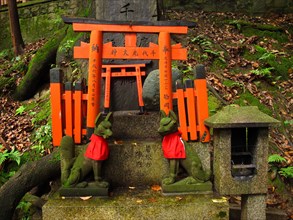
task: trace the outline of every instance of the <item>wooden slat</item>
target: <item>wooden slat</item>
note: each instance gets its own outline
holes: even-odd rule
[[[160,32],[158,41],[159,43],[159,66],[160,74],[159,72],[160,80],[160,110],[163,110],[166,114],[170,113],[168,112],[173,109],[172,100],[172,81],[171,60],[171,42],[170,33],[168,32]]]
[[[196,102],[194,94],[194,89],[193,84],[191,80],[186,80],[185,82],[186,88],[186,92],[185,92],[187,96],[187,101],[186,99],[187,104],[188,122],[188,129],[190,136],[190,140],[197,140],[197,128],[196,113],[197,115],[196,108]]]
[[[50,95],[51,102],[51,106],[52,126],[52,130],[53,146],[60,146],[60,143],[63,135],[62,120],[62,105],[61,107],[62,99],[62,95],[61,97],[62,89],[62,83],[61,85],[62,79],[62,74],[60,69],[55,68],[50,70],[50,89],[51,97]]]
[[[81,131],[82,127],[82,84],[81,82],[77,82],[75,85],[75,89],[73,97],[74,101],[74,140],[77,144],[81,143],[82,135]]]
[[[179,129],[182,134],[182,138],[187,141],[188,141],[188,133],[186,116],[185,101],[183,86],[181,82],[177,81],[176,84],[176,92],[178,111],[179,121],[179,125],[180,125]],[[174,94],[173,97],[175,96]]]
[[[110,67],[106,67],[105,80],[105,89],[104,106],[105,110],[108,111],[110,107],[110,94],[111,78],[111,67],[109,66]],[[103,73],[102,75],[104,75]]]
[[[206,79],[195,79],[194,82],[196,88],[197,100],[197,110],[199,130],[200,137],[200,141],[202,142],[206,142],[210,141],[210,134],[208,128],[205,126],[204,121],[205,120],[209,117],[208,108],[208,97],[207,88]]]
[[[65,85],[65,134],[69,136],[73,137],[73,97],[72,86],[71,82],[66,82]]]
[[[143,108],[144,104],[142,96],[142,83],[141,74],[140,67],[136,67],[138,66],[134,67],[136,68],[136,79],[137,87],[138,99],[138,103],[141,108],[142,106]]]
[[[94,130],[95,124],[95,120],[100,110],[100,94],[101,82],[102,60],[102,52],[103,48],[102,45],[103,37],[103,33],[100,31],[95,30],[91,32],[90,41],[89,67],[88,80],[88,91],[87,114],[87,126],[88,132],[87,136],[89,139]]]

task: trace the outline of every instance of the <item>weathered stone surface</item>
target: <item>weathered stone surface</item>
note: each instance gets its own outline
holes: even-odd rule
[[[159,184],[164,175],[168,172],[168,166],[167,162],[163,156],[161,148],[161,143],[157,142],[137,141],[133,140],[131,141],[120,141],[120,144],[116,144],[114,143],[110,144],[110,155],[108,159],[103,164],[103,175],[105,178],[109,182],[111,186],[139,186],[146,185]]]
[[[231,129],[214,129],[214,160],[213,164],[214,170],[214,186],[216,190],[222,195],[231,195],[250,194],[254,194],[267,193],[267,175],[268,167],[267,169],[268,147],[268,128],[258,128],[258,132],[255,150],[253,153],[253,160],[255,164],[256,169],[256,173],[252,177],[240,178],[233,178],[231,170],[232,170],[231,159]]]
[[[89,185],[88,186],[84,188],[70,187],[61,187],[59,191],[60,195],[60,196],[69,197],[80,197],[91,196],[104,197],[108,197],[108,192],[109,194],[108,188],[103,188],[95,186],[94,183],[89,183]]]
[[[127,1],[115,0],[96,0],[96,17],[97,19],[117,21],[139,21],[137,20],[146,21],[153,21],[157,20],[156,16],[157,16],[157,0],[145,0],[142,5],[142,1],[132,0]]]
[[[205,124],[210,127],[215,128],[226,128],[249,127],[264,127],[275,126],[281,123],[277,120],[265,114],[258,110],[259,109],[255,106],[249,106],[239,107],[231,106],[227,106],[223,108],[223,110],[218,112],[214,115],[205,120]]]
[[[262,219],[266,219],[266,194],[261,194],[257,195],[242,195],[241,198],[241,219],[258,220]]]
[[[160,83],[159,76],[159,70],[157,69],[150,72],[145,81],[143,87],[143,99],[145,104],[145,108],[148,110],[159,110],[160,108],[160,96],[159,81]],[[175,88],[175,84],[177,80],[182,80],[182,73],[177,69],[173,68],[172,71],[172,90],[175,91],[176,87]]]
[[[214,184],[215,188],[219,193],[225,195],[238,194],[265,194],[267,191],[267,177],[268,137],[268,130],[269,126],[276,125],[280,122],[276,120],[258,110],[257,107],[241,107],[227,106],[221,111],[209,118],[205,122],[206,125],[213,128],[214,146]],[[248,155],[249,160],[245,160],[245,155]]]
[[[158,192],[153,191],[148,188],[135,188],[131,189],[127,188],[125,189],[117,189],[113,191],[108,199],[94,198],[84,201],[80,199],[61,199],[56,193],[55,198],[51,198],[43,207],[43,219],[48,220],[53,218],[57,220],[82,219],[157,219],[168,220],[183,219],[187,220],[200,219],[208,219],[213,220],[220,219],[222,220],[229,219],[229,205],[227,200],[222,198],[216,198],[211,195],[180,195],[180,197],[170,196],[167,197]]]
[[[221,194],[227,195],[236,194],[259,194],[267,192],[267,172],[268,142],[268,127],[280,123],[276,120],[258,110],[257,107],[239,107],[227,106],[221,111],[209,118],[205,122],[206,125],[213,128],[214,146],[214,181],[215,189]],[[243,162],[244,155],[249,155],[249,161]],[[237,153],[241,156],[234,157]],[[245,146],[245,150],[241,149]],[[235,161],[237,161],[237,165],[235,165]]]
[[[135,140],[156,139],[160,139],[161,137],[158,132],[159,123],[160,119],[159,112],[150,112],[146,114],[140,115],[138,111],[117,111],[113,113],[114,121],[112,126],[113,134],[113,138],[117,140],[133,139]]]
[[[187,193],[194,194],[212,194],[212,183],[209,181],[203,183],[187,184],[185,183],[187,182],[189,177],[187,177],[187,178],[169,185],[162,185],[162,189],[163,193],[167,195],[177,193],[189,194]]]

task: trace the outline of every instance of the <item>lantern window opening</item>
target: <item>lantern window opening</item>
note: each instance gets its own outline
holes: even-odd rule
[[[252,178],[256,173],[256,155],[257,140],[258,132],[257,128],[243,127],[245,128],[233,128],[231,131],[231,173],[234,178],[243,180]]]

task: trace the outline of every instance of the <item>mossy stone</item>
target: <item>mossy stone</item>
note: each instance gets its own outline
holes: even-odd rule
[[[227,128],[248,127],[266,127],[279,125],[279,121],[269,116],[258,110],[259,109],[255,106],[247,106],[243,107],[231,106],[227,106],[222,109],[222,110],[218,112],[214,115],[205,120],[205,124],[210,127],[215,128]]]

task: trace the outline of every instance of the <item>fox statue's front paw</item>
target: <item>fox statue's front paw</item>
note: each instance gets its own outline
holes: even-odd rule
[[[163,179],[162,182],[163,185],[169,185],[174,183],[175,181],[175,175],[171,175],[168,177]]]
[[[108,188],[109,187],[109,183],[105,181],[101,180],[97,181],[95,181],[95,185],[101,188]]]

